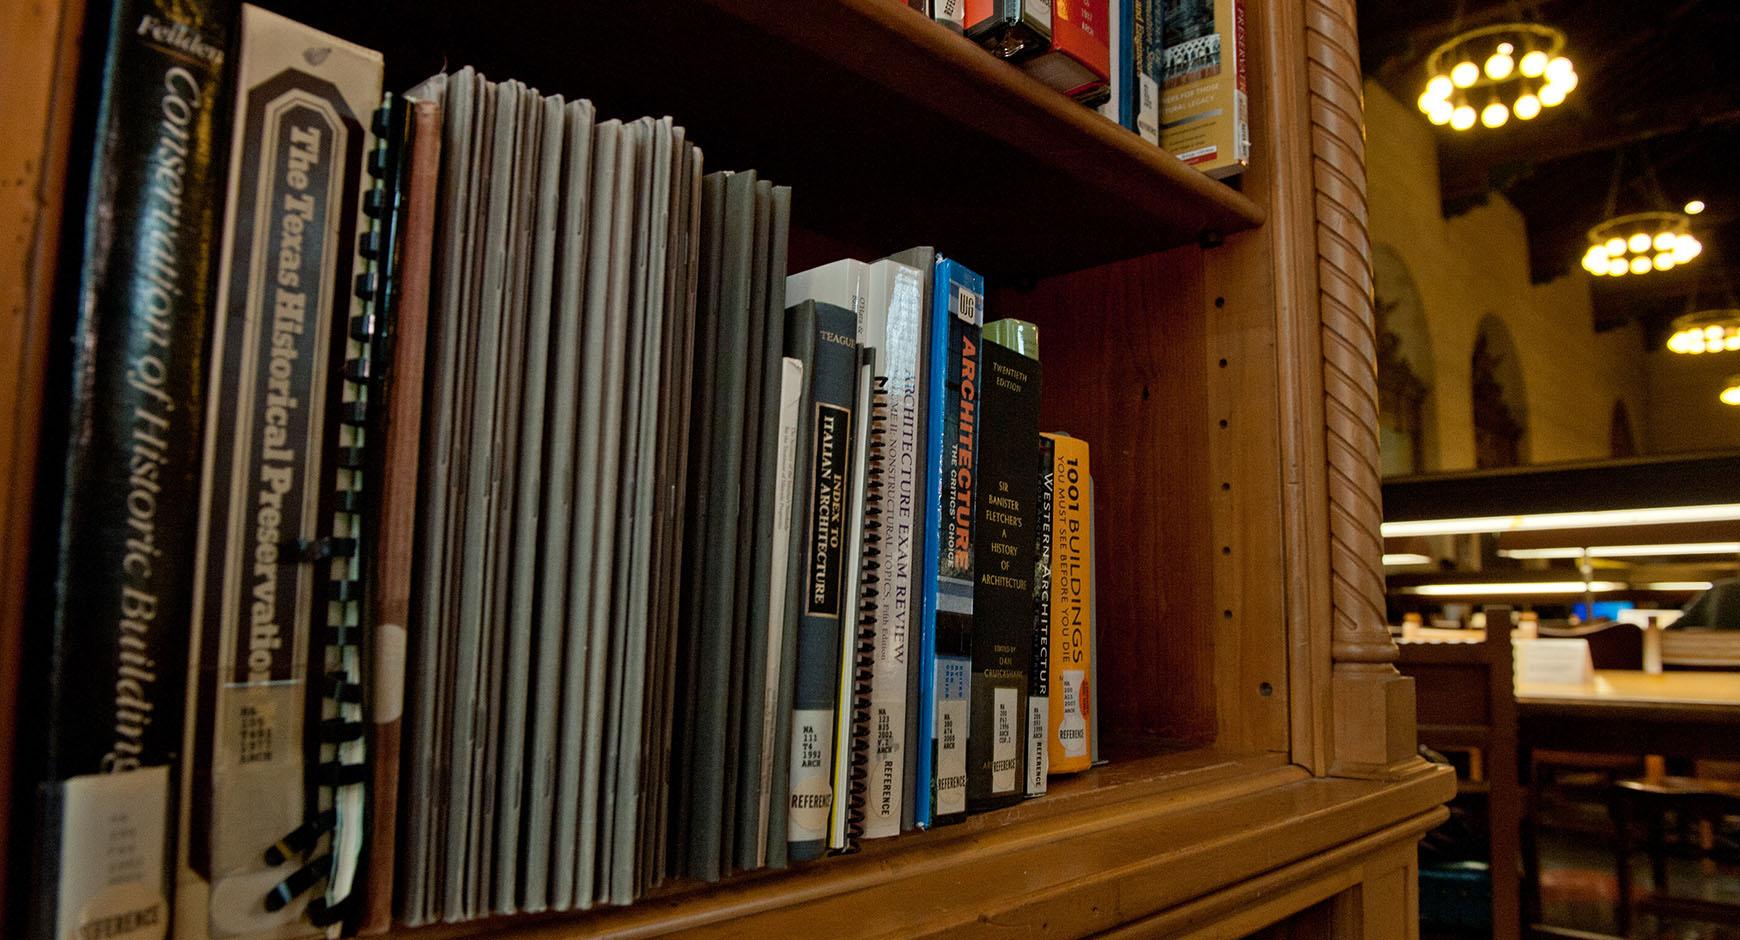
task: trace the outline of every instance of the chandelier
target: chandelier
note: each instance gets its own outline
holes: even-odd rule
[[[1490,129],[1506,124],[1512,115],[1525,122],[1538,116],[1544,108],[1560,106],[1579,81],[1572,61],[1562,54],[1567,39],[1562,31],[1536,23],[1512,22],[1491,25],[1461,33],[1436,48],[1426,60],[1428,80],[1417,106],[1436,125],[1448,125],[1459,132],[1471,129],[1477,121]]]
[[[1582,260],[1584,269],[1597,276],[1620,276],[1670,270],[1697,257],[1702,252],[1702,244],[1689,231],[1689,219],[1684,213],[1669,211],[1645,211],[1610,218],[1587,230],[1589,246]]]
[[[1665,345],[1671,352],[1691,355],[1729,351],[1740,351],[1740,308],[1703,310],[1678,317],[1670,324],[1674,331]]]

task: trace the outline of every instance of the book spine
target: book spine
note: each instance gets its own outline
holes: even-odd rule
[[[966,810],[967,750],[973,617],[973,515],[977,465],[980,336],[983,320],[983,278],[951,259],[938,258],[934,276],[932,326],[932,399],[927,501],[937,514],[926,532],[926,564],[932,576],[926,583],[925,647],[934,658],[930,669],[920,677],[929,683],[920,689],[921,721],[929,735],[928,766],[921,765],[919,818],[933,826],[962,820]]]
[[[21,729],[19,759],[36,778],[35,890],[27,917],[35,936],[73,936],[79,925],[168,922],[173,841],[173,766],[180,755],[195,531],[182,512],[197,499],[203,352],[212,311],[211,260],[220,205],[217,117],[227,96],[222,62],[233,5],[217,0],[173,4],[124,0],[91,10],[75,148],[89,153],[89,175],[69,185],[65,242],[64,287],[57,305],[56,343],[45,375],[64,376],[65,417],[45,420],[29,604],[31,620],[46,626],[26,639],[25,695],[45,704],[44,721]]]
[[[863,496],[871,470],[868,460],[871,441],[871,415],[875,384],[874,373],[878,349],[869,345],[872,335],[879,344],[883,318],[871,316],[865,304],[858,309],[855,339],[859,346],[859,366],[856,379],[854,414],[859,417],[854,427],[853,458],[847,491],[854,496],[848,504],[847,535],[845,563],[845,617],[841,619],[840,656],[834,736],[836,743],[833,762],[833,791],[837,796],[830,813],[829,850],[846,851],[852,838],[850,818],[853,808],[849,795],[855,769],[854,707],[856,674],[860,640],[863,630],[863,564],[868,502]],[[859,296],[863,300],[867,294],[861,285]],[[875,643],[872,629],[870,643]]]
[[[928,0],[927,4],[929,15],[935,20],[952,31],[959,33],[964,32],[965,8],[965,0]]]
[[[910,753],[907,743],[907,678],[918,613],[914,597],[921,514],[919,507],[923,465],[920,366],[923,339],[922,276],[914,267],[883,260],[872,267],[870,303],[887,311],[881,375],[888,404],[886,418],[877,432],[883,453],[882,484],[877,504],[881,526],[875,662],[871,693],[871,730],[873,743],[864,838],[892,837],[901,831],[904,805],[904,774]]]
[[[813,395],[809,414],[811,447],[802,484],[809,493],[803,552],[805,590],[801,598],[791,744],[788,837],[790,859],[798,862],[820,856],[828,844],[830,811],[833,803],[832,768],[834,747],[846,745],[833,739],[838,697],[839,647],[842,621],[851,615],[846,584],[848,518],[854,495],[850,491],[858,368],[855,318],[850,310],[821,302],[814,305],[815,338]]]
[[[1093,549],[1088,485],[1090,469],[1088,445],[1084,441],[1059,434],[1047,434],[1053,445],[1053,535],[1051,561],[1050,701],[1048,727],[1048,772],[1065,773],[1085,770],[1091,765],[1090,714],[1093,691],[1090,687],[1092,651],[1087,641],[1091,631],[1092,602],[1090,576]]]
[[[793,528],[793,497],[797,459],[798,426],[802,406],[804,366],[800,360],[787,356],[780,360],[779,406],[772,511],[772,545],[767,586],[769,601],[766,628],[768,632],[766,710],[762,717],[765,740],[763,776],[771,783],[761,795],[764,816],[769,818],[767,840],[779,836],[780,849],[769,846],[769,855],[784,854],[783,823],[776,825],[771,811],[786,809],[773,802],[772,775],[783,769],[773,755],[789,753],[789,746],[779,736],[782,689],[790,675],[782,666],[788,654],[785,641],[788,585],[791,579],[791,536]],[[764,857],[761,864],[769,864],[770,859]]]
[[[1014,60],[1034,55],[1049,48],[1052,37],[1053,0],[965,0],[963,8],[963,24],[966,35],[999,57]]]
[[[1051,585],[1051,555],[1053,543],[1054,497],[1054,445],[1048,436],[1038,435],[1036,469],[1039,476],[1039,487],[1035,510],[1036,528],[1035,537],[1034,614],[1032,625],[1032,655],[1029,674],[1026,758],[1025,765],[1026,795],[1032,798],[1046,793],[1048,776],[1046,731],[1049,714],[1049,673]]]
[[[380,443],[376,463],[381,475],[376,517],[379,540],[372,556],[374,572],[369,706],[374,729],[369,742],[374,765],[369,807],[369,869],[364,885],[366,899],[358,933],[379,934],[391,928],[395,871],[399,767],[416,523],[416,505],[428,323],[429,284],[441,142],[441,106],[436,101],[399,101],[400,117],[393,134],[402,141],[393,213],[382,246],[394,268],[383,281],[383,330],[379,352],[390,365],[384,377],[384,406],[378,410]]]
[[[850,722],[851,743],[848,788],[848,848],[864,837],[869,811],[869,780],[874,735],[871,698],[880,638],[879,614],[884,572],[884,526],[882,514],[888,416],[887,377],[877,377],[866,412],[868,458],[861,502],[864,506],[859,583],[860,599],[851,675]]]
[[[353,639],[355,532],[333,537],[334,513],[352,526],[362,454],[357,393],[368,372],[356,339],[347,351],[344,330],[355,307],[353,273],[370,273],[358,249],[365,224],[364,163],[374,144],[366,121],[380,101],[380,57],[252,6],[244,8],[227,216],[211,360],[194,622],[207,630],[202,651],[200,732],[195,766],[210,773],[194,791],[194,805],[209,807],[209,841],[195,862],[210,878],[212,936],[251,934],[305,935],[306,891],[325,879],[328,889],[349,890],[333,862],[356,863],[354,847],[335,836],[323,854],[315,846],[334,825],[332,806],[310,798],[308,783],[324,779],[360,799],[361,769],[309,774],[310,723],[326,716],[309,706],[308,670],[344,663],[345,683],[361,685]],[[308,64],[297,50],[314,45],[335,47],[317,66]],[[344,741],[355,765],[360,736]],[[308,865],[287,865],[295,856],[316,855]],[[262,843],[290,832],[271,853]],[[324,650],[329,639],[342,648],[336,658]],[[263,909],[258,891],[272,889]]]
[[[980,417],[986,428],[979,449],[974,550],[975,582],[970,728],[968,735],[968,801],[975,810],[1018,802],[1025,792],[1022,770],[1034,615],[1035,527],[1038,481],[1037,454],[1040,375],[1039,362],[987,339],[983,346]]]
[[[1160,141],[1160,91],[1164,76],[1164,18],[1160,0],[1130,0],[1132,7],[1132,57],[1136,99],[1134,121],[1137,132],[1147,142],[1158,145]]]

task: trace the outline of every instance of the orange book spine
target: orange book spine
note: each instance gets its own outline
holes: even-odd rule
[[[1058,434],[1046,434],[1053,447],[1053,478],[1049,684],[1049,714],[1047,740],[1048,769],[1051,774],[1085,771],[1091,764],[1093,750],[1091,738],[1093,699],[1090,677],[1094,674],[1091,645],[1093,538],[1091,517],[1089,447],[1085,441]]]

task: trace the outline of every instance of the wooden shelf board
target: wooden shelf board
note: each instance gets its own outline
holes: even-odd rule
[[[1044,799],[973,818],[961,826],[869,844],[855,855],[808,864],[792,871],[740,876],[712,886],[684,883],[628,908],[514,918],[395,932],[399,940],[441,940],[458,936],[553,940],[586,936],[634,937],[681,931],[686,935],[787,936],[802,926],[828,925],[830,935],[843,937],[951,935],[1046,928],[1063,936],[1090,933],[1169,907],[1321,852],[1410,817],[1432,812],[1454,792],[1454,776],[1446,767],[1397,782],[1312,778],[1277,754],[1235,754],[1209,748],[1161,754],[1095,769],[1072,780],[1053,780],[1054,792]]]
[[[590,97],[605,118],[671,114],[705,151],[707,169],[755,168],[767,178],[794,186],[794,222],[877,254],[932,243],[996,280],[1013,283],[1196,242],[1204,233],[1226,234],[1261,224],[1264,210],[1237,190],[1203,175],[897,2],[869,0],[769,4],[762,0],[651,0],[630,4],[574,4],[565,0],[416,0],[358,4],[345,0],[266,0],[310,22],[386,52],[389,88],[403,88],[442,68],[472,64],[494,79],[519,78],[548,93]]]

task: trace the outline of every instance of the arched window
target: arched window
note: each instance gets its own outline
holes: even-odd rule
[[[1472,409],[1476,468],[1515,466],[1523,462],[1524,422],[1522,372],[1508,329],[1496,317],[1489,315],[1480,322],[1472,357]]]
[[[1378,425],[1382,474],[1388,476],[1421,472],[1436,463],[1427,459],[1432,439],[1430,381],[1433,368],[1431,345],[1423,306],[1416,286],[1400,255],[1387,245],[1374,245],[1373,260],[1377,321]]]
[[[1614,404],[1610,424],[1610,456],[1616,458],[1631,457],[1637,454],[1635,438],[1629,419],[1627,407],[1622,399]]]

